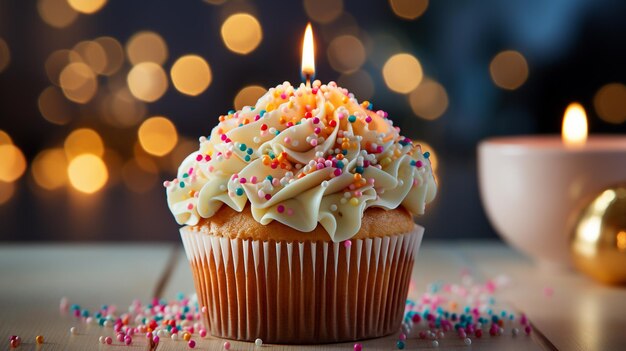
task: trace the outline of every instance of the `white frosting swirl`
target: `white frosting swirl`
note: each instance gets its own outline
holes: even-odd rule
[[[401,136],[384,111],[372,111],[370,102],[359,103],[351,93],[331,82],[326,86],[317,81],[310,87],[293,87],[287,82],[270,89],[255,105],[220,117],[220,122],[212,131],[210,137],[201,137],[199,150],[191,154],[182,162],[176,179],[165,183],[169,207],[179,224],[196,225],[201,217],[209,218],[224,204],[241,213],[249,201],[254,220],[265,225],[275,220],[303,232],[310,232],[320,223],[335,242],[349,239],[359,231],[364,211],[370,207],[393,209],[401,205],[415,215],[424,213],[425,204],[433,200],[436,194],[436,186],[427,152],[423,154],[420,146]]]

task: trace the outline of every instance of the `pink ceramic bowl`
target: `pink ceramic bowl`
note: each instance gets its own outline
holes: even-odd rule
[[[583,201],[595,195],[608,186],[626,180],[626,136],[613,136],[591,137],[583,147],[575,148],[565,147],[558,136],[522,136],[484,140],[478,147],[478,170],[480,190],[483,204],[489,219],[496,230],[506,242],[547,266],[558,267],[570,267],[569,238],[574,220]]]

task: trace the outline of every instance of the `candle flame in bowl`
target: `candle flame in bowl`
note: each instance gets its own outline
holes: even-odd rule
[[[582,105],[576,102],[569,104],[566,110],[563,118],[562,135],[562,139],[566,146],[573,147],[579,147],[584,145],[587,139],[588,129],[586,113]]]
[[[308,23],[305,31],[302,49],[302,55],[301,70],[303,78],[308,82],[314,77],[315,71],[315,62],[314,58],[315,54],[313,34],[312,27],[310,23]]]

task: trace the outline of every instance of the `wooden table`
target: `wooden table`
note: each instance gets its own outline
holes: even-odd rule
[[[145,340],[137,340],[130,346],[97,344],[99,335],[114,335],[113,329],[81,323],[74,317],[62,315],[59,311],[59,300],[65,295],[71,302],[94,309],[106,303],[125,308],[137,297],[147,302],[158,289],[164,298],[173,298],[178,292],[191,293],[193,289],[190,271],[180,244],[106,244],[26,245],[4,244],[0,248],[0,350],[8,349],[9,335],[17,334],[23,339],[21,350],[146,350]],[[510,308],[525,312],[536,329],[529,337],[525,335],[475,338],[469,347],[453,335],[442,340],[439,349],[450,350],[616,350],[626,348],[626,289],[599,285],[573,272],[546,272],[538,269],[526,258],[499,242],[425,243],[419,251],[414,273],[416,291],[423,292],[429,282],[439,281],[460,283],[460,272],[466,269],[472,271],[475,279],[485,279],[504,274],[510,279],[510,286],[497,295],[498,301],[504,301]],[[352,344],[345,344],[299,347],[275,345],[263,345],[264,350],[320,349],[327,350],[352,350]],[[363,342],[364,350],[383,349],[394,350],[397,335]],[[198,342],[197,350],[222,350],[223,339],[195,337]],[[190,350],[183,341],[163,340],[156,350]],[[408,339],[405,350],[434,349],[428,340]],[[232,350],[260,350],[251,343],[232,342]],[[46,340],[44,345],[36,346],[33,338],[41,333]],[[77,335],[71,335],[69,331],[72,326],[77,327]]]

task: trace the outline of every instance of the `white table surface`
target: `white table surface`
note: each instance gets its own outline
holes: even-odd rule
[[[103,304],[114,304],[125,309],[136,297],[146,301],[159,289],[164,298],[174,298],[178,292],[189,293],[194,291],[190,270],[180,244],[74,244],[26,245],[0,244],[0,350],[8,349],[9,335],[20,335],[23,341],[21,350],[146,350],[145,340],[134,341],[132,346],[98,345],[99,335],[113,335],[113,329],[89,326],[59,312],[59,301],[64,295],[72,302],[93,309]],[[497,337],[474,338],[470,347],[454,336],[441,340],[439,350],[626,350],[626,289],[600,285],[572,271],[549,272],[538,269],[528,259],[499,242],[437,242],[422,244],[413,273],[414,290],[411,297],[426,290],[426,284],[437,281],[459,284],[461,271],[470,270],[475,280],[482,280],[504,275],[510,279],[509,286],[495,295],[506,308],[526,313],[536,329],[530,337],[505,335]],[[352,350],[352,343],[313,346],[263,345],[264,350],[318,349],[323,350]],[[395,349],[396,335],[363,342],[364,350]],[[199,343],[195,350],[222,350],[222,339],[195,337]],[[428,340],[408,339],[405,350],[434,349]],[[166,340],[156,350],[189,350],[185,343]],[[258,350],[252,343],[232,342],[232,350]],[[38,348],[34,342],[35,335],[43,335],[47,341]],[[69,328],[78,327],[78,335],[70,335]]]

